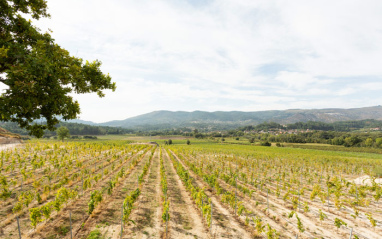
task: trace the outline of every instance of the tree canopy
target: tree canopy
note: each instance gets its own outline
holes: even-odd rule
[[[99,97],[103,97],[105,89],[115,90],[116,86],[109,75],[104,73],[100,70],[101,62],[97,60],[90,62],[71,56],[68,51],[60,47],[54,40],[48,32],[43,33],[30,22],[23,17],[28,16],[37,20],[43,17],[51,17],[47,12],[47,4],[45,0],[0,0],[0,83],[7,86],[5,92],[0,95],[0,121],[9,121],[18,123],[21,127],[27,129],[30,134],[38,137],[42,136],[45,129],[54,130],[54,126],[59,122],[59,118],[64,120],[75,119],[80,112],[80,104],[68,94],[75,93],[79,94],[95,92]],[[45,123],[36,123],[40,121]]]
[[[64,140],[64,138],[66,138],[70,137],[69,129],[67,127],[61,126],[61,127],[57,129],[57,135],[60,140]]]

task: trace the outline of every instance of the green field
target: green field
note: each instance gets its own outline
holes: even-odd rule
[[[313,144],[288,144],[284,147],[238,144],[236,139],[224,141],[175,136],[145,137],[130,135],[108,135],[89,140],[33,140],[14,149],[0,152],[0,191],[2,205],[0,225],[8,238],[18,238],[16,217],[19,217],[23,238],[68,238],[69,226],[68,212],[72,212],[72,226],[78,238],[87,238],[96,234],[103,238],[117,238],[121,228],[119,221],[123,218],[123,235],[127,238],[164,235],[167,223],[171,238],[186,238],[190,232],[197,238],[210,238],[212,233],[216,239],[228,235],[232,238],[293,238],[297,235],[301,238],[347,238],[349,226],[358,237],[377,238],[382,234],[382,229],[378,226],[382,219],[378,202],[382,194],[382,187],[376,180],[382,171],[382,153],[356,152],[343,147]],[[164,145],[171,138],[173,145]],[[369,183],[359,180],[366,177]],[[159,146],[148,142],[157,142]]]

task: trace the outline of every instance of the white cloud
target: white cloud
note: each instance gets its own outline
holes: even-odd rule
[[[328,80],[322,81],[316,78],[311,75],[305,73],[281,71],[275,78],[275,81],[278,81],[283,84],[288,88],[291,89],[300,90],[304,90],[313,86],[317,84],[328,83]]]
[[[375,92],[373,85],[381,78],[382,32],[382,2],[376,0],[356,1],[296,1],[274,0],[265,1],[237,0],[208,1],[204,4],[192,5],[185,1],[123,1],[119,0],[107,1],[61,1],[47,0],[52,19],[43,19],[37,23],[42,29],[52,28],[55,40],[74,55],[89,60],[100,59],[103,63],[102,70],[110,73],[119,88],[114,93],[108,92],[105,98],[99,99],[92,95],[74,96],[80,100],[83,119],[98,121],[121,119],[155,110],[256,110],[296,108],[300,107],[309,108],[364,106],[379,102],[367,100],[369,91]],[[260,70],[263,66],[273,64],[283,67],[271,70]],[[362,83],[342,79],[367,76]]]
[[[339,90],[338,89],[337,95],[342,96],[349,95],[353,94],[357,92],[357,91],[358,90],[353,87],[345,87],[347,88],[343,88]]]

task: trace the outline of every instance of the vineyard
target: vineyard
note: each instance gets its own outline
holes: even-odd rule
[[[379,201],[382,195],[382,188],[375,176],[375,169],[382,167],[381,154],[325,151],[292,148],[258,147],[246,145],[227,145],[208,143],[187,145],[181,144],[158,146],[154,144],[135,144],[122,141],[84,142],[68,142],[32,143],[0,152],[0,238],[79,238],[83,239],[110,238],[368,238],[382,238],[382,210]],[[366,174],[371,176],[367,182],[360,181]]]

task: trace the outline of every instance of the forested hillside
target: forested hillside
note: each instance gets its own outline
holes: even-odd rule
[[[58,128],[61,126],[64,126],[68,128],[71,135],[95,135],[116,134],[122,134],[132,132],[131,130],[116,127],[98,126],[75,123],[74,123],[61,122],[55,126]],[[9,131],[13,133],[19,134],[22,135],[28,135],[28,132],[24,129],[20,128],[16,123],[9,122],[5,123],[6,122],[0,122],[0,126]],[[50,131],[46,130],[44,134],[44,136],[55,136],[57,132],[53,131]]]
[[[225,112],[221,111],[213,112],[197,111],[191,112],[179,111],[175,112],[169,111],[157,111],[123,120],[119,120],[107,122],[99,124],[105,126],[113,126],[133,129],[141,131],[164,130],[183,128],[197,128],[204,131],[227,130],[249,125],[257,125],[266,122],[275,122],[279,124],[292,124],[298,122],[309,122],[307,121],[330,123],[341,121],[356,121],[369,119],[382,120],[382,106],[371,107],[348,109],[315,109],[307,110],[303,109],[281,110],[263,111],[245,112],[237,111]],[[342,127],[341,124],[335,127]]]

